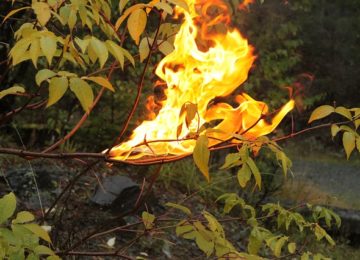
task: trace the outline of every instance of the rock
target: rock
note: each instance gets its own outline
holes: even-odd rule
[[[139,186],[129,178],[124,176],[110,176],[104,178],[101,184],[97,186],[93,195],[90,200],[95,203],[101,206],[110,208],[114,211],[122,211],[131,209],[134,205],[140,192]]]

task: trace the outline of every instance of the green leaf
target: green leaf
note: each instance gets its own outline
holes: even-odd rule
[[[335,111],[334,107],[328,105],[324,105],[315,109],[312,113],[308,122],[309,123],[313,122],[312,121],[321,119],[329,115]]]
[[[252,158],[251,159],[250,156],[246,162],[247,164],[250,168],[253,175],[254,175],[255,181],[260,190],[261,190],[261,176],[260,172],[257,167]]]
[[[104,66],[108,58],[108,50],[104,42],[101,41],[94,37],[92,37],[90,43],[92,49],[98,58],[99,59],[100,67],[101,69]]]
[[[230,153],[225,156],[225,161],[224,165],[219,169],[225,169],[230,168],[234,166],[238,166],[241,162],[239,161],[241,157],[239,153]]]
[[[51,12],[50,8],[48,4],[43,2],[36,2],[32,4],[32,8],[34,11],[37,17],[37,19],[42,26],[45,26],[51,17]]]
[[[40,246],[35,247],[34,252],[39,255],[55,255],[55,253],[49,248],[45,246],[41,245],[38,245]]]
[[[128,19],[127,28],[128,26],[129,33],[137,45],[139,44],[139,40],[141,35],[144,31],[147,23],[147,16],[146,12],[142,9],[137,9],[131,13]]]
[[[202,135],[198,137],[193,153],[194,162],[205,177],[208,182],[210,178],[209,175],[209,170],[208,166],[210,154],[210,152],[208,148],[208,140],[207,136],[203,135]]]
[[[341,107],[336,107],[335,111],[336,113],[341,115],[345,117],[350,120],[352,120],[352,116],[350,111],[344,107],[340,106]]]
[[[215,235],[218,236],[218,235],[223,238],[225,237],[225,233],[223,227],[221,225],[214,216],[209,213],[210,212],[203,211],[203,216],[207,219],[208,223],[208,228],[209,226],[210,230],[218,234]]]
[[[80,102],[84,110],[88,113],[90,112],[90,109],[93,103],[94,97],[92,89],[88,83],[81,79],[77,78],[70,78],[70,88],[71,90],[76,96]]]
[[[256,255],[260,249],[262,245],[262,239],[259,238],[259,237],[252,235],[250,235],[248,244],[247,249],[250,254],[252,254]]]
[[[343,144],[347,157],[348,160],[350,156],[355,147],[355,135],[353,133],[345,131],[343,135]]]
[[[35,80],[37,85],[40,86],[42,82],[52,77],[56,76],[56,73],[52,71],[47,69],[43,69],[43,70],[38,71],[36,75]]]
[[[291,254],[295,253],[296,247],[296,243],[292,242],[288,244],[288,250],[290,254]]]
[[[26,90],[22,87],[18,86],[15,86],[11,87],[2,91],[0,91],[0,100],[6,96],[9,95],[14,95],[18,93],[24,93],[25,91]]]
[[[82,79],[89,80],[96,83],[97,84],[103,87],[108,89],[113,92],[115,92],[115,90],[110,82],[107,78],[101,77],[97,76],[99,77],[82,77]]]
[[[178,209],[182,211],[189,216],[192,214],[190,209],[184,206],[177,204],[169,202],[164,205],[166,206]]]
[[[47,59],[49,64],[51,64],[53,58],[56,52],[57,48],[57,41],[55,37],[41,37],[40,40],[40,46],[43,53]]]
[[[54,104],[60,100],[68,89],[68,78],[64,77],[52,77],[49,84],[49,98],[46,107],[48,107]]]
[[[16,224],[20,223],[20,224],[33,221],[35,219],[34,216],[34,215],[27,211],[22,211],[17,214],[16,219],[15,219],[11,222],[14,224]]]
[[[4,223],[6,221],[14,214],[16,207],[16,198],[13,192],[10,193],[4,196],[0,199],[0,224]]]
[[[47,232],[42,228],[39,225],[35,224],[23,224],[22,226],[30,231],[34,234],[46,241],[50,243],[51,243],[51,240]]]
[[[246,164],[244,164],[240,169],[237,174],[237,178],[239,183],[242,188],[245,188],[248,182],[251,178],[251,171],[248,165]]]
[[[154,215],[149,213],[145,211],[142,214],[142,220],[146,229],[148,230],[153,228],[154,226],[155,217]]]

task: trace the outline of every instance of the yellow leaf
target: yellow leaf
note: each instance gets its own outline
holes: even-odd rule
[[[343,107],[339,106],[341,107],[336,107],[335,112],[345,117],[350,120],[352,120],[352,116],[350,111],[344,107]]]
[[[32,42],[32,39],[30,38],[25,38],[27,39],[22,39],[16,43],[14,47],[11,49],[10,53],[9,53],[12,59],[12,65],[14,66],[23,61],[24,61],[24,57],[26,56],[27,50]]]
[[[46,108],[54,104],[60,100],[68,89],[68,79],[65,77],[52,77],[49,84],[49,97]]]
[[[171,15],[173,14],[173,10],[171,6],[164,2],[158,2],[155,4],[154,5],[157,9],[162,10]]]
[[[259,170],[252,158],[248,157],[248,159],[246,161],[247,164],[250,168],[253,175],[254,175],[255,181],[260,190],[261,190],[261,175]]]
[[[97,84],[112,91],[113,92],[115,92],[115,90],[109,80],[103,77],[82,77],[82,79],[89,80],[96,83]]]
[[[334,107],[328,105],[324,105],[317,108],[313,111],[309,120],[308,123],[310,123],[315,120],[317,120],[323,118],[327,116],[335,111]]]
[[[56,76],[56,73],[52,71],[47,69],[43,69],[43,70],[38,71],[35,77],[35,79],[36,83],[39,87],[41,83],[46,80],[52,77]]]
[[[237,174],[237,178],[239,183],[242,188],[245,188],[247,184],[251,177],[251,172],[249,166],[246,164],[244,164],[240,169]]]
[[[355,147],[355,135],[353,133],[345,131],[343,135],[343,144],[347,157],[348,160],[350,156]]]
[[[73,7],[70,11],[70,12],[67,23],[68,23],[70,30],[71,31],[72,31],[76,24],[77,20],[77,10],[74,10]]]
[[[40,44],[38,39],[34,39],[30,47],[29,54],[30,52],[30,56],[35,67],[36,69],[37,67],[37,62],[38,58],[40,55],[41,50],[40,49]]]
[[[356,146],[359,153],[360,153],[360,137],[356,138]]]
[[[147,37],[145,37],[140,41],[139,48],[140,62],[143,62],[148,56],[150,52],[150,49],[149,44],[151,45],[153,41],[154,40]]]
[[[124,57],[125,53],[123,48],[122,48],[114,42],[110,40],[107,40],[106,43],[105,43],[110,53],[117,59],[120,64],[122,69],[124,69]]]
[[[168,55],[174,51],[174,45],[167,41],[158,41],[158,47],[159,51],[165,55]]]
[[[95,54],[98,58],[99,59],[100,67],[101,68],[104,66],[108,58],[108,50],[104,42],[101,41],[94,37],[91,38],[90,44]]]
[[[0,99],[1,99],[6,96],[9,95],[13,95],[17,93],[24,93],[25,91],[26,90],[22,87],[18,86],[14,86],[12,87],[11,87],[2,91],[0,91]]]
[[[15,9],[13,10],[8,13],[4,18],[2,22],[3,23],[9,18],[18,12],[26,9],[28,9],[31,7],[21,7],[23,8]]]
[[[189,7],[186,1],[182,0],[167,0],[167,2],[174,4],[182,8],[188,12],[189,12]]]
[[[282,237],[276,241],[276,243],[274,247],[274,254],[276,257],[280,257],[281,253],[281,250],[283,246],[288,239],[288,237],[284,237],[286,236]]]
[[[122,16],[121,15],[117,21],[116,20],[115,27],[116,31],[118,30],[121,25],[130,14],[136,10],[143,8],[147,6],[146,4],[136,4],[127,9]]]
[[[289,253],[293,254],[294,253],[295,253],[296,248],[296,244],[292,242],[288,244],[288,249]]]
[[[119,3],[119,7],[120,15],[122,13],[126,5],[129,1],[130,0],[120,0]]]
[[[76,44],[80,47],[82,53],[85,54],[85,53],[90,41],[90,39],[86,39],[82,40],[82,39],[76,37],[75,40]]]
[[[138,9],[136,10],[130,14],[127,25],[129,32],[130,35],[138,46],[139,43],[139,40],[141,35],[144,31],[147,23],[147,17],[146,12],[142,9]]]
[[[338,126],[339,125],[333,124],[331,126],[331,133],[332,137],[335,137],[340,130],[340,127]]]
[[[57,41],[55,37],[42,37],[40,40],[40,46],[43,53],[47,59],[49,64],[51,64],[53,58],[56,52],[57,48]]]
[[[202,173],[209,182],[210,177],[209,176],[209,170],[208,166],[210,154],[210,152],[208,148],[208,140],[207,136],[203,135],[200,135],[196,142],[196,145],[194,149],[193,154],[194,161],[197,166]]]
[[[189,129],[189,127],[192,121],[195,117],[197,113],[198,109],[196,104],[191,103],[187,103],[185,107],[186,109],[186,115],[185,119],[186,125]]]
[[[90,112],[90,109],[93,103],[94,97],[92,89],[89,84],[84,81],[84,80],[77,78],[71,78],[70,81],[70,87],[71,91],[75,94],[78,99],[84,110],[88,113]]]
[[[37,19],[42,26],[45,26],[51,17],[51,12],[50,8],[48,4],[43,2],[36,2],[32,4],[32,8],[34,11],[37,17]]]
[[[29,230],[36,235],[46,241],[50,243],[51,243],[51,240],[47,232],[42,228],[39,225],[35,224],[24,224],[23,227]]]

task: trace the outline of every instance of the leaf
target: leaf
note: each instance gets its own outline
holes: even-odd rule
[[[158,2],[153,5],[157,8],[157,9],[162,10],[171,15],[173,14],[173,8],[168,4],[164,2]]]
[[[90,43],[91,46],[94,52],[98,58],[99,59],[100,67],[101,69],[104,66],[108,58],[108,50],[104,42],[101,41],[94,37],[92,37]]]
[[[356,146],[359,153],[360,153],[360,138],[356,138]]]
[[[46,69],[41,69],[43,70],[38,71],[36,75],[35,80],[37,85],[40,86],[42,82],[52,77],[56,76],[56,73],[50,70]]]
[[[0,99],[1,99],[8,95],[14,95],[18,93],[24,93],[25,91],[26,90],[22,87],[18,86],[15,86],[11,87],[2,91],[0,91]]]
[[[31,231],[34,234],[46,241],[50,243],[51,243],[51,240],[47,232],[42,228],[39,225],[35,224],[23,224],[22,226],[27,229]]]
[[[167,0],[167,2],[174,4],[182,8],[188,12],[190,12],[189,7],[186,1],[182,0]]]
[[[34,40],[31,45],[29,50],[30,56],[35,67],[36,69],[37,67],[37,62],[39,55],[40,57],[41,52],[39,40]]]
[[[113,248],[115,244],[116,240],[116,237],[111,237],[113,238],[108,239],[107,244],[106,242],[107,246],[109,246],[111,248]]]
[[[0,224],[4,223],[6,221],[14,214],[16,207],[16,198],[13,192],[10,193],[4,196],[0,199]]]
[[[208,148],[208,140],[207,136],[203,135],[202,135],[197,139],[196,144],[193,153],[194,162],[205,177],[209,182],[209,170],[208,166],[210,154],[210,152]]]
[[[49,64],[51,64],[53,58],[56,52],[57,48],[57,42],[55,37],[44,37],[40,38],[40,46],[43,53],[47,59]]]
[[[177,204],[169,202],[164,205],[166,206],[178,209],[182,211],[189,216],[192,214],[190,209],[184,206]]]
[[[179,222],[181,223],[176,226],[176,235],[180,237],[187,233],[193,232],[194,231],[194,227],[193,226],[189,224],[184,224],[188,222]],[[194,237],[195,239],[195,236]]]
[[[139,40],[141,35],[144,31],[147,23],[147,16],[146,12],[142,9],[138,9],[136,10],[130,14],[127,25],[129,32],[130,35],[138,46],[139,43]]]
[[[150,39],[151,38],[145,37],[140,41],[139,48],[140,62],[143,62],[148,56],[150,52],[150,49],[149,44],[151,44]],[[151,41],[153,41],[152,38]]]
[[[126,5],[129,1],[130,0],[120,0],[119,3],[119,7],[120,15],[122,13]]]
[[[159,41],[158,46],[159,51],[165,55],[168,55],[174,51],[174,45],[167,41]]]
[[[341,115],[345,117],[350,120],[352,120],[352,116],[350,111],[344,107],[340,106],[341,107],[336,107],[335,111],[336,113]]]
[[[142,218],[144,225],[147,230],[152,229],[154,226],[155,217],[154,215],[149,213],[145,211],[142,214]]]
[[[208,257],[213,253],[214,249],[214,241],[208,240],[198,232],[195,238],[196,243],[200,250],[202,250]]]
[[[331,126],[331,133],[332,137],[335,137],[340,130],[340,127],[338,126],[339,125],[333,124]]]
[[[291,254],[295,253],[296,247],[296,243],[291,242],[291,243],[288,244],[288,250],[290,254],[291,252]]]
[[[49,98],[46,107],[48,107],[54,104],[60,100],[62,98],[66,91],[67,91],[69,82],[68,83],[68,78],[64,77],[52,77],[49,84]]]
[[[40,245],[34,248],[34,252],[39,255],[55,255],[55,253],[50,248],[43,245]]]
[[[16,219],[15,218],[12,222],[13,224],[17,224],[20,223],[20,224],[33,221],[34,219],[34,215],[27,211],[22,211],[17,214]]]
[[[70,78],[70,88],[73,93],[74,91],[74,93],[80,102],[84,110],[88,113],[90,112],[90,109],[93,103],[94,97],[92,89],[88,83],[81,79],[77,78]]]
[[[197,105],[198,104],[188,103],[187,103],[185,107],[186,107],[186,115],[185,119],[186,125],[189,129],[189,127],[192,121],[195,117],[197,113],[198,110]]]
[[[239,165],[242,162],[240,161],[239,161],[241,157],[239,153],[230,153],[225,156],[225,161],[224,165],[219,169],[227,169],[232,167],[235,166]]]
[[[43,2],[36,2],[32,4],[32,8],[34,11],[37,17],[37,19],[42,26],[45,26],[51,17],[51,12],[50,8],[48,4]]]
[[[244,164],[240,169],[237,174],[237,178],[239,183],[242,188],[245,188],[248,182],[251,178],[251,171],[248,165],[246,164]]]
[[[85,54],[85,53],[90,42],[90,39],[85,39],[83,40],[77,37],[76,36],[75,41],[80,48],[82,53]]]
[[[284,236],[282,237],[276,241],[274,249],[274,254],[276,257],[280,257],[281,253],[281,250],[283,246],[288,239],[288,237]]]
[[[121,66],[122,69],[124,69],[124,56],[125,54],[124,49],[119,46],[114,42],[109,40],[107,40],[106,43],[105,43],[109,51],[118,61]]]
[[[103,77],[82,77],[82,79],[89,80],[96,83],[97,84],[103,87],[108,89],[113,92],[115,92],[115,90],[110,81],[107,79]]]
[[[355,147],[355,135],[353,133],[345,131],[343,135],[343,144],[347,157],[348,160],[350,156]]]
[[[328,105],[324,105],[315,109],[312,113],[308,122],[309,123],[310,123],[315,120],[321,119],[329,115],[335,111],[334,107]]]
[[[252,158],[249,157],[247,161],[246,162],[247,164],[250,168],[253,175],[254,175],[255,181],[260,190],[261,190],[261,175],[257,167]]]
[[[30,7],[24,7],[16,9],[15,9],[9,12],[4,18],[2,22],[2,24],[8,19],[12,16],[20,11],[27,9],[30,9]]]
[[[216,218],[208,212],[204,211],[203,210],[203,215],[206,219],[208,222],[208,226],[210,229],[212,231],[218,234],[215,235],[218,236],[218,235],[223,238],[225,237],[225,233],[223,228]]]
[[[253,235],[250,235],[248,244],[247,249],[250,254],[252,254],[256,255],[260,249],[262,245],[262,239],[259,238]]]

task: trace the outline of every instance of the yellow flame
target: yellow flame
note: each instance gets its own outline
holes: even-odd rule
[[[174,42],[175,50],[161,61],[156,70],[157,76],[166,83],[166,100],[161,101],[161,108],[152,120],[142,122],[133,132],[129,140],[113,148],[110,152],[110,157],[115,160],[136,159],[144,156],[165,155],[169,154],[178,155],[192,153],[196,140],[187,137],[192,133],[199,132],[199,127],[206,123],[220,121],[208,135],[210,137],[209,146],[231,139],[235,133],[244,133],[245,138],[255,138],[272,132],[282,119],[293,107],[293,101],[289,101],[272,120],[270,124],[261,117],[269,111],[266,104],[255,100],[245,94],[236,97],[237,108],[225,103],[217,103],[213,102],[215,98],[228,96],[246,80],[250,69],[254,60],[253,49],[237,30],[229,26],[230,18],[227,5],[219,0],[187,0],[189,12],[177,7],[177,14],[183,14],[184,20]],[[185,116],[180,114],[184,104],[197,104],[197,114],[190,124],[184,124]]]

